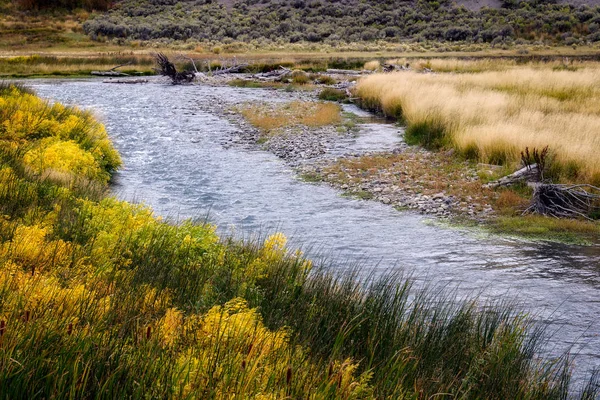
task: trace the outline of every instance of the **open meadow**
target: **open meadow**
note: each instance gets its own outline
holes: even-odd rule
[[[488,164],[505,164],[516,170],[521,160],[521,152],[528,148],[542,149],[548,146],[550,156],[548,176],[559,182],[573,182],[600,183],[600,132],[600,65],[592,62],[562,64],[556,63],[519,66],[513,62],[442,60],[421,61],[436,73],[422,73],[411,71],[372,75],[360,81],[356,93],[366,107],[379,110],[387,115],[399,118],[407,125],[407,139],[430,148],[452,147],[465,156]]]

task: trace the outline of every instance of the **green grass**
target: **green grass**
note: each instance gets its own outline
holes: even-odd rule
[[[560,242],[587,245],[598,245],[600,236],[600,226],[597,222],[584,220],[570,219],[560,219],[543,216],[528,215],[524,216],[520,215],[518,216],[501,216],[490,222],[489,226],[493,232],[505,235],[524,237],[529,239],[548,240]]]
[[[0,76],[19,78],[23,78],[43,76],[89,76],[91,71],[97,70],[102,71],[110,69],[120,65],[125,65],[117,70],[132,75],[153,75],[154,58],[147,56],[136,56],[120,55],[93,57],[51,56],[34,55],[30,56],[18,56],[14,57],[0,58]]]
[[[344,91],[336,89],[329,88],[325,88],[319,92],[318,98],[321,100],[328,101],[334,101],[341,102],[347,100],[348,98],[347,94]]]
[[[302,181],[312,183],[316,183],[321,182],[323,181],[323,177],[319,174],[314,172],[307,172],[299,175],[299,177]]]
[[[373,199],[374,195],[371,193],[367,191],[361,190],[353,192],[346,192],[342,195],[352,197],[362,200],[369,200]]]

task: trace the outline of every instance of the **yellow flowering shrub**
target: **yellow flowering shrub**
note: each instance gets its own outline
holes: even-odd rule
[[[243,398],[279,399],[289,397],[291,389],[295,384],[309,385],[301,388],[307,399],[319,399],[323,395],[314,389],[318,386],[331,392],[332,390],[347,399],[371,398],[372,393],[368,385],[370,374],[364,374],[359,377],[355,376],[357,364],[349,360],[332,364],[329,368],[331,373],[316,373],[305,352],[301,347],[290,344],[289,335],[286,329],[272,331],[265,327],[259,312],[255,309],[249,308],[246,300],[235,298],[221,306],[215,306],[202,318],[197,333],[199,340],[195,347],[188,348],[179,359],[182,382],[177,382],[178,397],[183,397],[200,394],[206,383],[211,382],[214,386],[213,391],[216,399],[226,399],[235,398],[236,393],[243,393]],[[178,310],[169,310],[163,320],[163,341],[173,343],[173,332],[182,332],[183,318]]]
[[[103,196],[110,175],[121,162],[102,127],[90,114],[58,104],[51,105],[30,94],[0,87],[0,350],[0,380],[8,375],[18,383],[14,392],[24,396],[21,378],[42,397],[102,397],[93,391],[114,384],[108,390],[120,390],[118,398],[155,398],[278,399],[302,396],[308,399],[333,398],[357,399],[370,398],[369,374],[356,375],[357,364],[351,360],[329,362],[312,357],[310,350],[291,343],[291,333],[287,328],[269,329],[265,325],[258,308],[251,308],[241,295],[259,301],[263,288],[256,282],[268,278],[276,266],[295,263],[307,274],[312,265],[300,253],[288,251],[286,238],[281,232],[268,237],[260,248],[220,240],[213,226],[190,223],[168,224],[155,217],[150,208]],[[81,191],[79,183],[89,184],[99,191]],[[301,285],[303,277],[289,284]]]
[[[292,259],[301,260],[303,269],[307,273],[312,267],[312,262],[302,258],[302,253],[299,249],[292,253],[286,248],[287,238],[283,233],[278,232],[269,236],[264,242],[263,246],[260,248],[258,257],[251,262],[245,269],[243,273],[254,280],[264,278],[268,272],[271,266],[286,259]]]
[[[103,125],[96,121],[90,113],[81,111],[75,108],[68,108],[58,103],[52,105],[36,96],[13,88],[0,92],[0,140],[25,144],[36,144],[37,151],[27,157],[34,169],[52,168],[85,176],[107,182],[110,174],[116,170],[121,164],[120,156],[112,146]],[[40,157],[51,157],[46,161],[47,167],[40,163]],[[36,143],[42,141],[43,145]],[[79,151],[75,145],[80,146]]]
[[[103,170],[98,164],[96,160],[91,153],[85,151],[73,141],[60,141],[50,138],[41,141],[38,147],[29,151],[23,157],[23,162],[39,174],[47,170],[55,170],[60,172],[69,173],[74,176],[87,178],[93,180],[107,181],[110,177],[107,171]]]
[[[70,257],[72,245],[61,240],[47,241],[48,228],[43,228],[37,225],[33,226],[27,226],[21,225],[16,227],[13,239],[0,245],[0,258],[9,258],[13,262],[25,268],[39,271],[50,268],[65,266],[71,263]]]

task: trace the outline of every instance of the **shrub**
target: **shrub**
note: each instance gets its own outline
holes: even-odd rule
[[[319,94],[319,98],[320,100],[329,101],[338,101],[338,102],[346,100],[348,97],[345,91],[336,89],[328,88],[324,88]]]
[[[303,71],[299,70],[294,70],[291,75],[292,83],[300,85],[303,85],[309,83],[310,81],[308,74]]]

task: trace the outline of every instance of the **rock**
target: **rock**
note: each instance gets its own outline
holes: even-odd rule
[[[391,199],[388,197],[385,196],[381,198],[381,202],[386,205],[391,203]]]

